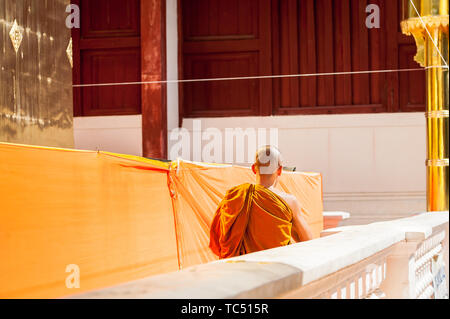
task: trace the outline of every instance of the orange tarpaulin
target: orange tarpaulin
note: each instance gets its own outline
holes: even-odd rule
[[[242,183],[254,181],[254,176],[249,168],[236,166],[195,163],[180,161],[168,163],[137,157],[104,152],[82,151],[0,143],[0,298],[49,298],[60,297],[104,287],[218,259],[209,249],[209,228],[217,205],[228,188]],[[323,226],[321,176],[315,173],[295,173],[283,172],[279,187],[285,191],[294,194],[302,204],[306,219],[313,229],[314,235],[318,237]],[[80,288],[66,288],[66,279],[70,274],[66,270],[67,265],[78,265],[80,272]]]
[[[255,177],[250,168],[228,165],[210,165],[180,161],[171,164],[179,169],[173,168],[170,173],[171,189],[175,189],[176,199],[174,209],[176,220],[177,237],[179,245],[179,259],[182,267],[218,259],[209,248],[209,232],[211,223],[218,205],[227,190],[233,186],[254,181]],[[322,190],[321,175],[316,173],[282,172],[279,188],[284,191],[295,195],[300,201],[306,220],[312,229],[315,238],[319,237],[323,229],[322,202]]]

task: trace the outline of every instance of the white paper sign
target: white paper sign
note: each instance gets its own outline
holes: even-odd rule
[[[438,254],[433,257],[432,262],[433,285],[435,299],[448,299],[449,297],[446,283],[445,264],[443,260],[443,254]]]

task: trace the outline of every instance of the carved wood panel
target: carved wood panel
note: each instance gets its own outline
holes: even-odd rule
[[[74,61],[73,80],[74,84],[120,83],[125,82],[141,82],[140,10],[140,0],[75,0],[71,2],[80,6],[81,18],[80,29],[73,29],[72,33],[74,53]],[[141,85],[126,85],[124,86],[87,87],[74,89],[74,116],[137,114],[141,113]]]
[[[240,77],[271,74],[271,51],[270,0],[182,0],[181,4],[183,41],[182,42],[183,70],[181,76],[185,79],[194,79]],[[183,92],[181,100],[184,117],[207,116],[250,115],[270,114],[272,105],[272,89],[270,80],[238,80],[232,81],[198,82],[181,84],[181,88]]]

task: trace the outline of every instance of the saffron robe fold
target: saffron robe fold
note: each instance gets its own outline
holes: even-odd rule
[[[246,183],[232,188],[228,191],[220,203],[217,209],[212,222],[210,232],[210,247],[215,254],[222,258],[226,258],[286,245],[290,244],[293,213],[288,204],[278,195],[263,186]]]

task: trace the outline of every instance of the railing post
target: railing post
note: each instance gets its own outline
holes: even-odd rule
[[[446,225],[436,228],[430,236],[423,235],[419,235],[415,232],[405,233],[406,240],[396,244],[393,251],[387,258],[387,270],[386,279],[383,283],[380,288],[386,293],[386,297],[391,299],[440,298],[448,294],[448,222]],[[444,260],[446,277],[447,281],[445,286],[440,283],[436,276],[440,277],[438,268],[442,267],[442,259]]]
[[[415,263],[414,254],[421,241],[402,241],[396,245],[392,253],[387,257],[386,264],[386,278],[379,288],[386,294],[386,298],[391,299],[408,299],[415,298]]]

